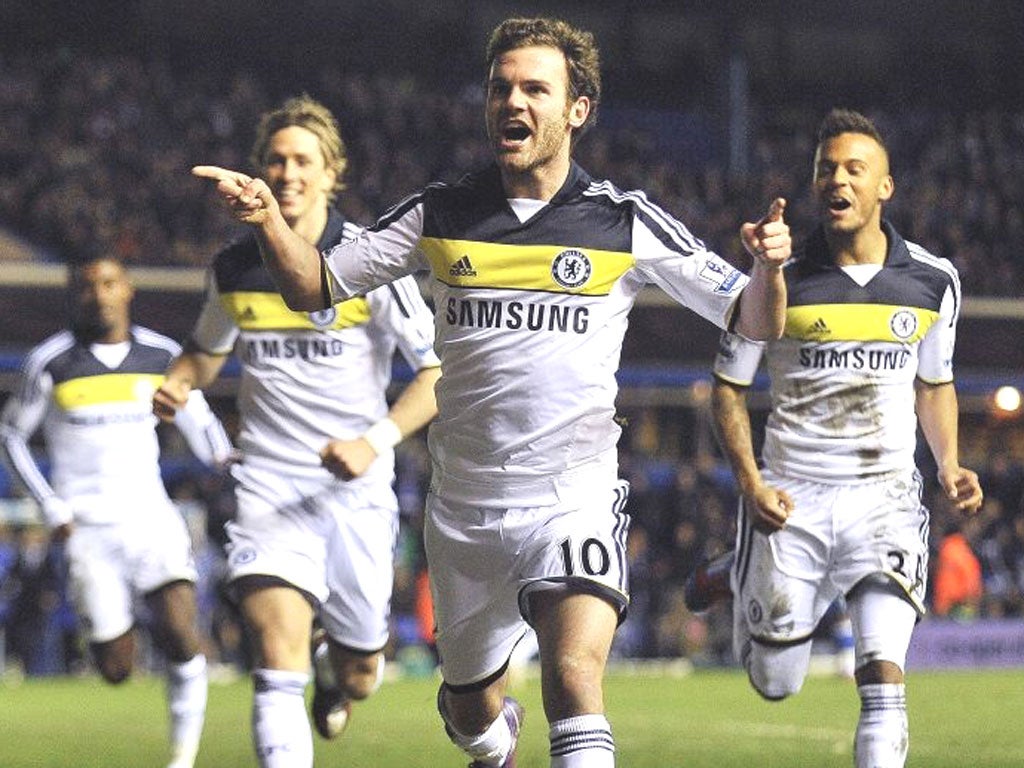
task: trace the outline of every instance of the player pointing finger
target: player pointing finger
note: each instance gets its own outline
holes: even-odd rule
[[[311,768],[314,761],[310,722],[305,715],[307,687],[312,724],[323,739],[337,738],[346,728],[355,703],[372,694],[380,684],[388,633],[399,504],[393,490],[395,445],[430,422],[436,412],[435,384],[441,374],[433,347],[434,320],[412,276],[400,277],[317,315],[288,309],[289,298],[275,290],[275,262],[260,257],[285,242],[314,253],[359,237],[362,227],[344,217],[336,203],[348,162],[347,149],[333,113],[304,93],[261,115],[250,155],[257,178],[218,166],[196,165],[192,175],[213,183],[235,218],[251,226],[217,253],[210,268],[204,303],[184,352],[174,360],[153,403],[159,414],[173,414],[191,389],[213,386],[233,351],[242,350],[237,403],[240,461],[234,469],[237,505],[227,536],[233,556],[225,566],[224,580],[237,605],[253,650],[252,740],[259,766]],[[391,399],[390,374],[396,354],[415,372],[408,383]],[[320,291],[319,258],[313,257],[309,277]]]
[[[197,165],[192,168],[193,175],[212,180],[217,182],[217,190],[230,209],[235,218],[244,223],[253,224],[260,224],[265,221],[270,212],[277,209],[277,202],[269,188],[263,180],[251,177],[243,173],[211,165]]]
[[[755,258],[755,262],[779,269],[791,254],[791,241],[789,228],[782,217],[786,206],[786,200],[780,197],[773,200],[766,215],[756,223],[745,223],[741,228],[741,235],[745,248]]]
[[[781,221],[786,204],[785,198],[775,198],[770,205],[768,214],[765,218],[769,221]]]
[[[245,174],[216,166],[206,165],[197,165],[192,168],[192,174],[198,177],[216,181],[218,191],[226,197],[236,198],[241,196],[247,185],[252,182],[252,178]]]
[[[855,646],[854,677],[861,706],[854,738],[855,767],[904,768],[909,743],[905,670],[911,636],[926,608],[929,510],[922,503],[922,482],[916,462],[919,429],[938,468],[938,479],[951,505],[964,514],[976,513],[984,498],[976,473],[958,464],[958,403],[952,366],[961,285],[954,264],[903,238],[883,213],[893,189],[887,145],[873,122],[861,113],[839,108],[828,113],[818,129],[811,189],[820,219],[786,268],[767,273],[784,282],[789,303],[784,336],[760,344],[726,332],[715,362],[711,415],[744,499],[737,520],[737,550],[698,569],[687,583],[688,605],[703,610],[718,596],[733,596],[733,648],[756,691],[773,702],[799,692],[810,667],[812,637],[830,603],[842,597],[850,614]],[[782,200],[777,200],[759,223],[744,226],[744,243],[759,260],[752,271],[764,273],[783,251],[773,239],[782,225]],[[761,458],[755,457],[747,396],[763,359],[769,372],[771,406],[765,425]],[[906,336],[899,331],[897,315],[935,317],[937,321]],[[898,357],[900,364],[870,366],[871,387],[865,388],[864,359]],[[925,284],[933,287],[927,293],[913,287]]]

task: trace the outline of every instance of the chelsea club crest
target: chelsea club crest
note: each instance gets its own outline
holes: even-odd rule
[[[551,270],[552,276],[556,283],[565,288],[572,289],[581,287],[588,281],[592,271],[592,266],[590,260],[582,251],[575,249],[567,249],[557,254],[553,261]]]
[[[890,328],[894,336],[898,339],[905,341],[911,338],[917,330],[918,326],[918,322],[916,314],[912,311],[904,308],[895,312],[890,319]]]

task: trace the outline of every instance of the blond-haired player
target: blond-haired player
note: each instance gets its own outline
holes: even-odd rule
[[[153,407],[168,418],[193,388],[210,385],[233,351],[242,367],[238,396],[241,462],[236,466],[238,518],[228,524],[230,585],[255,641],[253,740],[262,768],[300,768],[312,765],[312,740],[302,696],[309,679],[311,631],[315,617],[324,630],[313,637],[315,681],[312,718],[320,735],[332,739],[345,728],[353,702],[367,697],[380,685],[386,641],[399,510],[393,489],[395,444],[427,423],[435,414],[434,385],[440,372],[433,348],[432,318],[412,278],[401,279],[317,312],[289,310],[263,264],[255,237],[250,234],[216,255],[210,274],[207,299],[184,354],[173,362]],[[347,158],[334,117],[323,105],[306,96],[291,99],[262,117],[253,151],[253,163],[275,191],[286,226],[305,243],[324,249],[358,236],[359,228],[344,219],[333,205]],[[396,349],[401,352],[415,375],[390,408],[386,398]]]

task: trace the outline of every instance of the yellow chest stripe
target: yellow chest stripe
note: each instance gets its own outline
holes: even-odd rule
[[[326,310],[314,313],[301,312],[290,309],[279,294],[267,292],[239,292],[222,293],[221,301],[224,308],[241,330],[248,331],[287,330],[314,330],[339,329],[361,325],[368,322],[370,315],[368,303],[365,298],[353,298]]]
[[[631,253],[550,245],[517,245],[434,238],[421,239],[420,245],[428,259],[435,277],[445,284],[462,288],[486,288],[580,294],[596,296],[607,295],[614,284],[635,262]]]
[[[937,312],[913,307],[873,304],[822,304],[791,307],[787,309],[785,336],[794,339],[819,342],[842,341],[914,343],[920,341],[939,316]]]
[[[114,373],[71,379],[54,386],[53,399],[57,406],[66,411],[80,407],[110,403],[149,402],[156,390],[164,380],[164,374]]]

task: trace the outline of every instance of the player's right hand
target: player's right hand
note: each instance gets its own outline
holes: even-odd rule
[[[758,531],[767,534],[783,529],[794,507],[794,502],[788,493],[784,490],[765,485],[760,485],[747,495],[748,511],[752,511],[754,515],[753,525]]]
[[[174,421],[177,411],[187,404],[191,388],[187,382],[176,379],[165,379],[159,388],[155,391],[152,402],[153,413],[164,422],[170,423]]]
[[[244,223],[258,225],[263,223],[274,213],[280,211],[277,202],[267,184],[261,179],[252,177],[240,172],[209,165],[197,165],[192,168],[192,175],[217,182],[216,189],[236,219]]]

